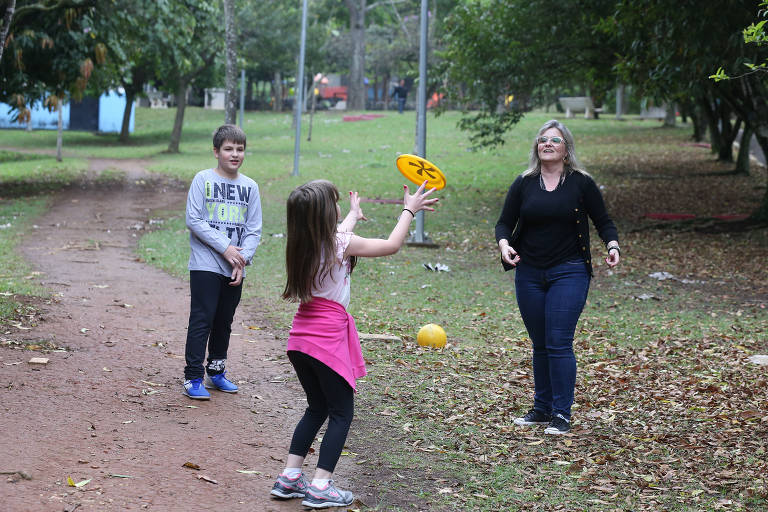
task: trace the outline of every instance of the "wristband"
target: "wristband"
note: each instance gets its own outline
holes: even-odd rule
[[[615,249],[619,254],[620,255],[621,255],[621,251],[619,247],[615,245],[607,248],[608,252]]]
[[[415,219],[415,215],[414,212],[407,208],[403,208],[403,212],[409,212]]]

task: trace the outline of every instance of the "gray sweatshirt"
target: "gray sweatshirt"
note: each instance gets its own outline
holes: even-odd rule
[[[208,271],[230,276],[233,268],[221,255],[230,244],[242,248],[241,254],[249,265],[261,238],[262,222],[262,215],[258,185],[250,178],[239,172],[236,179],[228,179],[217,174],[214,169],[207,169],[197,173],[192,182],[188,194],[186,209],[186,224],[190,231],[190,247],[189,270],[197,270]]]

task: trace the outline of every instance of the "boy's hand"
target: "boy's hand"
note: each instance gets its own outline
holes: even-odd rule
[[[227,247],[227,248],[222,255],[227,262],[234,268],[241,268],[245,266],[246,262],[240,252],[243,248],[231,245]]]
[[[359,220],[368,220],[365,216],[360,205],[360,201],[359,197],[358,192],[354,191],[350,191],[350,213],[353,213],[356,221]]]
[[[238,266],[239,267],[234,267],[231,277],[232,281],[228,284],[231,286],[238,286],[242,283],[243,277],[243,268]]]

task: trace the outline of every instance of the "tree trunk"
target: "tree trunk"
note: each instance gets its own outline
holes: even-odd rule
[[[176,94],[177,103],[175,119],[170,141],[167,151],[169,153],[179,153],[180,141],[182,133],[184,115],[187,102],[187,91],[189,80],[190,79],[184,78],[179,80],[179,83]]]
[[[709,133],[711,150],[712,154],[718,154],[722,143],[716,117],[716,113],[708,97],[702,97],[699,101],[699,105],[704,118],[705,118]]]
[[[390,88],[390,76],[388,72],[384,76],[382,82],[382,93],[383,108],[386,112],[389,110]]]
[[[273,83],[273,112],[282,112],[282,80],[280,71],[275,71]]]
[[[705,116],[703,115],[699,106],[693,102],[689,102],[688,108],[689,116],[690,114],[693,130],[692,139],[696,142],[702,142],[706,134],[707,126]]]
[[[130,119],[134,101],[135,99],[135,92],[132,87],[128,88],[124,87],[126,99],[126,104],[124,110],[119,138],[119,142],[123,143],[127,143],[129,139]]]
[[[749,128],[753,133],[764,154],[768,157],[768,87],[761,74],[751,74],[736,80],[731,80],[717,85],[715,90],[730,106],[744,122],[745,126]],[[753,221],[768,222],[768,187],[766,187],[762,202],[750,217]]]
[[[5,45],[6,40],[10,27],[15,9],[16,0],[10,0],[3,17],[2,24],[0,27],[0,61],[2,61],[3,52]]]
[[[226,56],[225,100],[225,124],[235,124],[236,120],[237,104],[236,64],[236,53],[234,0],[223,0],[225,24]]]
[[[56,161],[61,162],[63,158],[62,155],[63,129],[63,102],[61,98],[59,98],[57,107],[58,115],[57,138],[57,144]]]
[[[675,103],[668,103],[666,113],[663,126],[668,127],[674,127],[676,123],[676,107]]]
[[[317,82],[313,80],[311,88],[311,105],[310,116],[307,141],[311,141],[311,137],[313,124],[313,119],[316,108],[316,96],[314,93],[315,85]]]
[[[752,135],[752,130],[745,125],[740,142],[738,155],[736,163],[735,173],[738,174],[749,175],[750,169],[750,146]]]
[[[751,219],[764,222],[768,222],[768,187],[765,187],[766,191],[761,204],[756,211],[751,214]],[[763,134],[761,135],[760,130],[756,130],[755,135],[756,139],[762,150],[764,155],[768,158],[768,123],[763,120]]]
[[[731,120],[733,112],[726,102],[721,101],[717,109],[717,114],[719,118],[718,126],[720,130],[721,145],[718,152],[718,161],[727,162],[733,162],[733,151],[732,146],[739,129],[741,122],[740,118],[737,120],[735,128],[731,124]]]
[[[350,65],[350,72],[347,103],[347,110],[365,110],[365,86],[364,82],[365,64],[365,22],[366,0],[345,0],[350,14],[350,34],[352,42],[352,53]]]

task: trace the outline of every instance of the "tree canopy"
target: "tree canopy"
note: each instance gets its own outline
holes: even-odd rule
[[[79,98],[84,92],[95,66],[103,64],[106,58],[106,47],[94,30],[95,0],[69,0],[27,1],[21,0],[16,2],[4,2],[3,32],[7,31],[4,50],[0,64],[0,100],[15,108],[18,120],[22,122],[28,120],[30,113],[26,105],[36,101],[43,101],[48,108],[56,108],[58,102],[68,96]]]

